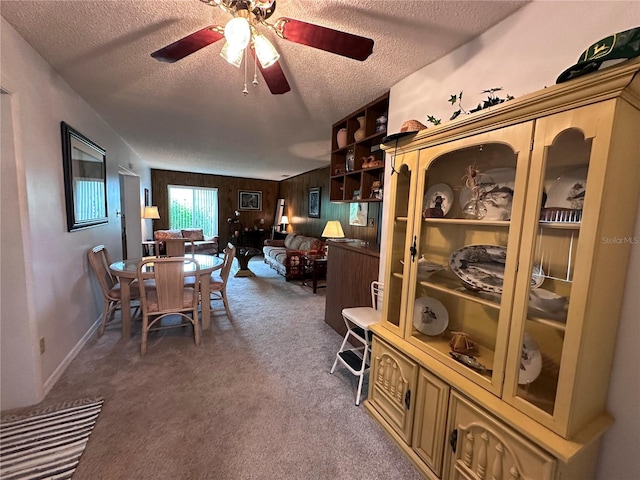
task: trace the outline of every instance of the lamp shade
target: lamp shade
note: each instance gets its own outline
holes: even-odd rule
[[[328,221],[321,235],[322,237],[331,238],[344,238],[344,233],[340,221],[334,220],[332,221]]]
[[[283,225],[288,225],[289,223],[288,217],[285,215],[284,214],[281,218],[281,222],[279,222]]]
[[[145,208],[144,206],[143,218],[146,219],[160,219],[158,208],[157,206],[146,206]]]

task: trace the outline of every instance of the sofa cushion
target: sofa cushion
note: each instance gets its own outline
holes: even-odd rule
[[[204,237],[203,230],[201,229],[182,229],[181,231],[182,237],[188,239],[192,241],[204,241]]]
[[[285,239],[284,242],[284,246],[287,248],[298,248],[293,246],[292,245],[292,244],[298,235],[296,234],[288,234]]]

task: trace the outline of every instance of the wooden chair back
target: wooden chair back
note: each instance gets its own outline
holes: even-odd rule
[[[185,276],[192,276],[199,277],[199,264],[194,260],[187,257],[166,257],[164,258],[150,258],[141,261],[138,266],[138,276],[141,298],[141,304],[143,312],[156,314],[175,313],[193,310],[194,302],[197,306],[199,282],[185,288]],[[185,267],[191,263],[194,268],[185,273]],[[155,282],[143,282],[152,278]],[[149,289],[148,285],[155,285]]]
[[[165,252],[166,256],[171,257],[182,257],[186,254],[187,247],[190,247],[190,252],[188,253],[194,254],[194,244],[190,240],[186,239],[178,238],[180,239],[165,239]]]
[[[233,244],[229,243],[226,248],[224,257],[223,264],[220,275],[225,286],[228,280],[235,256],[236,252],[236,248]]]
[[[97,278],[103,293],[105,297],[109,298],[111,290],[118,280],[110,273],[109,268],[111,261],[109,257],[107,249],[104,245],[99,245],[90,249],[88,253],[89,262]]]

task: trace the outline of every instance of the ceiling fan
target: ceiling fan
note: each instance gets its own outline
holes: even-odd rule
[[[291,90],[288,82],[278,62],[280,55],[265,35],[260,32],[258,27],[263,26],[272,31],[280,38],[360,61],[367,59],[372,54],[374,41],[368,38],[285,17],[281,17],[273,23],[266,22],[275,12],[276,4],[275,0],[199,0],[206,4],[221,9],[234,17],[224,26],[210,25],[152,53],[152,57],[163,62],[173,63],[203,48],[224,38],[226,41],[220,54],[226,61],[239,68],[244,57],[245,63],[245,83],[243,93],[248,94],[246,83],[247,51],[251,54],[254,60],[272,94],[283,94]],[[254,70],[253,84],[257,85],[257,74]]]

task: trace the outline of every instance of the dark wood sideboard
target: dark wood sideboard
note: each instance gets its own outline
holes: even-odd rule
[[[362,246],[360,241],[344,242],[336,242],[328,240],[327,282],[325,322],[342,335],[346,334],[346,329],[341,312],[343,308],[359,306],[371,306],[370,282],[378,279],[379,263],[380,257],[378,245]]]

